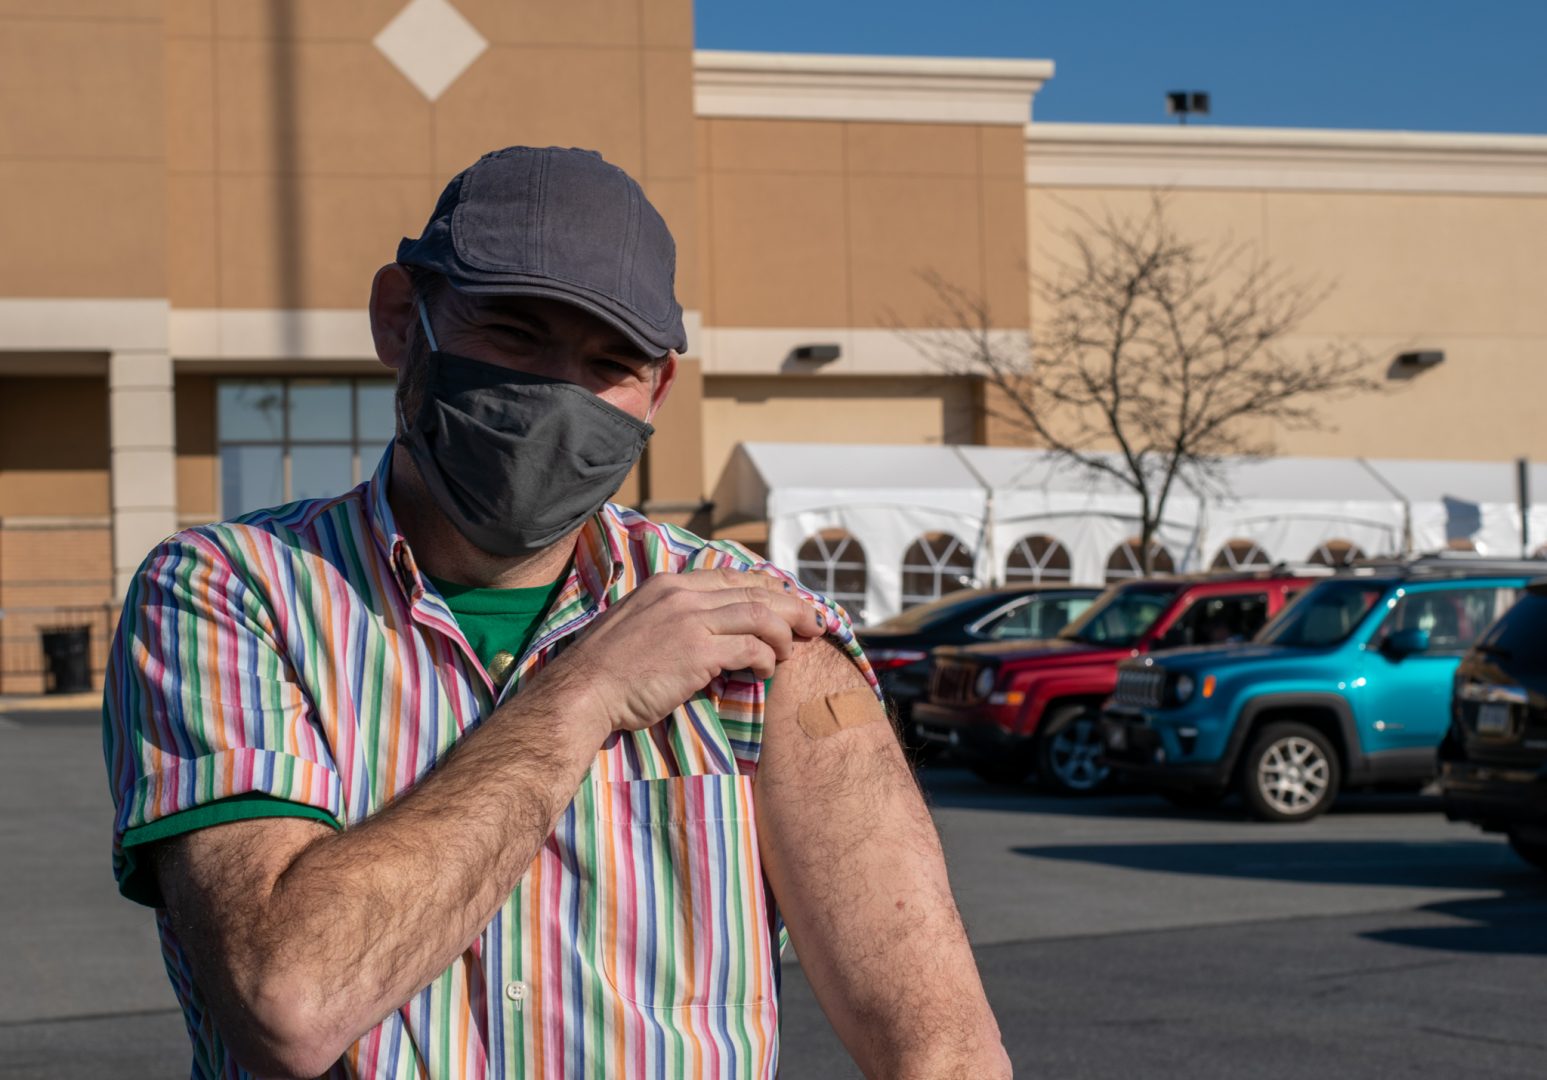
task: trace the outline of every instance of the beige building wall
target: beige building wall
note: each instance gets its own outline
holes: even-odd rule
[[[404,0],[370,0],[350,4],[201,2],[187,0],[169,6],[165,25],[168,199],[177,209],[170,228],[171,298],[177,308],[360,309],[376,268],[391,259],[400,236],[418,234],[445,180],[489,150],[516,143],[573,145],[594,148],[642,181],[689,251],[694,227],[691,6],[688,0],[590,0],[560,5],[461,0],[454,4],[487,47],[432,101],[375,46],[374,39],[406,5]],[[695,291],[690,262],[682,286],[688,303]]]
[[[700,54],[697,104],[698,254],[703,286],[704,351],[703,476],[712,491],[738,441],[945,443],[972,441],[981,434],[972,381],[948,376],[926,357],[922,337],[946,317],[941,293],[930,277],[987,302],[991,323],[1002,332],[1023,335],[1027,322],[1024,126],[1036,89],[1052,70],[1045,62],[974,62],[745,54]],[[808,345],[837,345],[840,358],[819,364],[800,359],[795,350]]]
[[[703,406],[703,475],[717,477],[739,442],[820,442],[854,444],[880,443],[937,445],[975,442],[979,432],[973,385],[966,380],[927,376],[902,376],[890,378],[779,375],[771,376],[711,376],[705,379]]]
[[[998,324],[1015,328],[1025,324],[1023,133],[1018,126],[703,118],[697,125],[697,153],[702,176],[699,223],[705,322],[715,327],[921,327],[938,317],[940,301],[922,277],[929,272],[987,297]]]
[[[1166,146],[1109,136],[1080,155],[1060,142],[1042,142],[1032,128],[1027,152],[1029,245],[1034,273],[1051,273],[1052,260],[1068,248],[1059,233],[1078,224],[1078,214],[1143,215],[1155,190],[1166,190],[1170,217],[1180,232],[1208,245],[1228,241],[1248,244],[1284,271],[1332,290],[1285,345],[1292,351],[1343,342],[1368,351],[1384,392],[1324,402],[1324,431],[1264,431],[1280,454],[1491,460],[1547,457],[1547,429],[1537,422],[1533,403],[1547,391],[1547,231],[1547,140],[1364,133],[1363,145],[1341,133],[1277,133],[1265,144],[1193,145],[1180,133]],[[1409,375],[1391,367],[1399,352],[1443,349],[1443,364]],[[1135,162],[1120,157],[1144,149],[1152,156]],[[1227,163],[1215,159],[1228,149],[1235,157]]]
[[[24,693],[42,690],[39,630],[58,625],[92,626],[94,659],[100,668],[112,626],[109,607],[112,588],[107,384],[102,375],[0,375],[0,613],[0,693]]]

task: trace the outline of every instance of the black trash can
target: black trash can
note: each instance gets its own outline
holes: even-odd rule
[[[49,629],[41,632],[42,647],[45,663],[45,693],[54,694],[87,692],[91,690],[90,642],[91,626],[84,625]]]

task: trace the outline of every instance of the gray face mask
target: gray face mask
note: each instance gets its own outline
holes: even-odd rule
[[[577,384],[534,376],[439,350],[422,300],[418,308],[431,350],[429,380],[416,420],[400,436],[437,504],[468,541],[490,554],[511,557],[542,550],[577,529],[616,492],[639,457],[654,427],[608,404]]]

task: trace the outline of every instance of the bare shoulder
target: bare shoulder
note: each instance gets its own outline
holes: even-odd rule
[[[865,676],[841,647],[826,639],[796,643],[793,657],[779,666],[767,701],[761,758],[755,783],[766,796],[797,798],[802,814],[816,812],[830,801],[898,785],[912,787],[911,775],[884,707]]]

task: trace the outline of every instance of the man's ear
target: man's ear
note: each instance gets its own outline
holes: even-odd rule
[[[386,367],[399,371],[410,357],[409,338],[417,318],[413,284],[408,272],[399,263],[389,263],[378,270],[373,280],[369,308],[372,337],[378,357]]]
[[[666,358],[655,370],[655,381],[651,394],[651,401],[647,420],[652,420],[662,406],[675,380],[678,369],[678,354],[674,351],[669,351]]]

